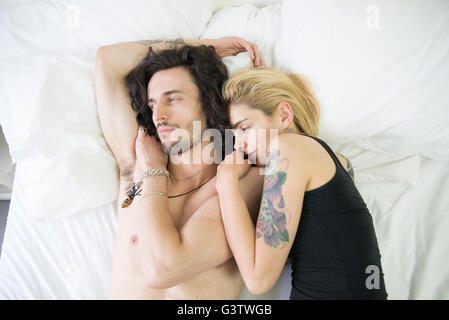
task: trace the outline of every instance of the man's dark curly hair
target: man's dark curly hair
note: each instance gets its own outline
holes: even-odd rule
[[[152,111],[148,106],[147,86],[151,78],[156,72],[181,66],[187,69],[198,89],[202,111],[205,113],[207,121],[207,127],[216,129],[220,131],[222,139],[222,146],[224,147],[225,128],[229,128],[230,122],[225,103],[222,97],[222,87],[228,78],[228,72],[221,59],[216,52],[214,47],[202,45],[200,46],[192,46],[186,45],[178,48],[163,50],[158,53],[154,52],[150,46],[147,56],[126,76],[126,84],[128,92],[131,98],[131,108],[137,112],[137,120],[138,124],[146,128],[150,135],[157,135],[157,131],[152,119]]]

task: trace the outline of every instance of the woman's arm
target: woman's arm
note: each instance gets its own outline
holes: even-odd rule
[[[355,179],[353,166],[349,159],[343,155],[338,153],[335,153],[335,154],[345,169],[353,180]]]
[[[274,170],[267,170],[264,181],[264,188],[256,226],[254,226],[238,187],[238,181],[235,174],[234,165],[221,164],[217,171],[217,188],[224,226],[229,245],[233,253],[247,288],[254,294],[262,294],[271,289],[278,279],[283,269],[298,228],[304,193],[309,177],[307,166],[304,155],[299,152],[300,148],[292,148],[292,143],[298,144],[297,137],[287,136],[278,136],[278,148],[271,153],[268,167]]]

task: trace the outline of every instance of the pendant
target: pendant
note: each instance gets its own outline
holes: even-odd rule
[[[133,183],[132,187],[126,191],[127,197],[122,203],[121,206],[123,208],[130,206],[133,201],[134,197],[140,195],[142,189],[140,188],[142,184],[142,181],[141,181],[136,184],[137,183]]]
[[[133,199],[129,197],[127,198],[122,202],[121,207],[124,208],[128,207],[131,203],[132,203]]]

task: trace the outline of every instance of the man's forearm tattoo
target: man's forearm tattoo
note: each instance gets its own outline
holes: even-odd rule
[[[177,45],[184,45],[185,43],[186,42],[182,39],[178,38],[179,39],[169,40],[147,40],[137,41],[138,44],[140,44],[148,46],[160,44],[162,44],[166,46],[170,49],[172,49],[176,48]]]
[[[284,248],[289,240],[289,234],[286,226],[290,219],[290,215],[285,207],[284,198],[282,194],[282,186],[285,182],[287,178],[287,174],[285,171],[288,167],[288,159],[283,159],[279,160],[279,150],[275,150],[271,154],[267,163],[268,171],[265,177],[261,206],[256,227],[256,238],[263,237],[266,244],[274,248]],[[279,167],[282,163],[285,167],[283,168]],[[270,170],[270,168],[276,168],[276,170]]]

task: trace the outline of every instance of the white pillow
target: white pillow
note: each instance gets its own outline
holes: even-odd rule
[[[322,107],[322,118],[320,128],[320,136],[332,143],[351,143],[364,140],[379,143],[388,151],[421,153],[433,157],[449,157],[449,0],[397,0],[393,1],[373,0],[322,0],[312,1],[284,0],[282,11],[282,31],[280,40],[276,48],[276,62],[278,67],[306,75],[311,81]]]
[[[0,108],[0,118],[13,161],[18,163],[17,171],[21,171],[22,182],[26,187],[26,206],[29,217],[34,220],[45,218],[58,218],[82,210],[96,207],[116,199],[118,191],[118,175],[116,162],[103,137],[96,112],[93,79],[95,56],[81,57],[63,55],[61,56],[38,56],[0,59],[1,76],[0,81],[5,89],[6,107]]]
[[[249,4],[236,7],[225,7],[216,12],[208,24],[205,31],[200,38],[218,38],[228,36],[237,36],[256,44],[262,52],[266,65],[272,65],[274,61],[274,49],[276,41],[280,31],[281,23],[281,4],[268,5],[262,8]],[[247,68],[250,62],[247,53],[243,53],[235,57],[226,57],[223,60],[228,69],[231,74],[240,69]]]
[[[283,0],[212,0],[213,4],[213,10],[214,12],[223,8],[224,7],[237,6],[241,6],[247,4],[255,5],[255,6],[259,7],[263,7],[272,4],[278,4],[282,3]]]
[[[98,122],[94,98],[93,75],[95,56],[37,55],[28,57],[6,58],[0,59],[1,74],[0,81],[3,91],[2,96],[3,106],[0,110],[0,120],[9,148],[13,163],[30,156],[54,154],[66,149],[82,147],[87,143],[83,139],[87,137],[101,137],[102,134]],[[77,137],[70,142],[64,139],[68,135]]]
[[[102,45],[127,41],[175,38],[180,37],[186,39],[198,39],[212,14],[212,0],[195,0],[195,6],[190,1],[176,0],[167,1],[153,0],[130,0],[126,1],[118,0],[73,0],[69,1],[51,0],[38,0],[16,5],[0,7],[0,40],[2,44],[0,51],[0,57],[20,56],[34,54],[80,54],[87,55],[94,54],[97,48]]]

